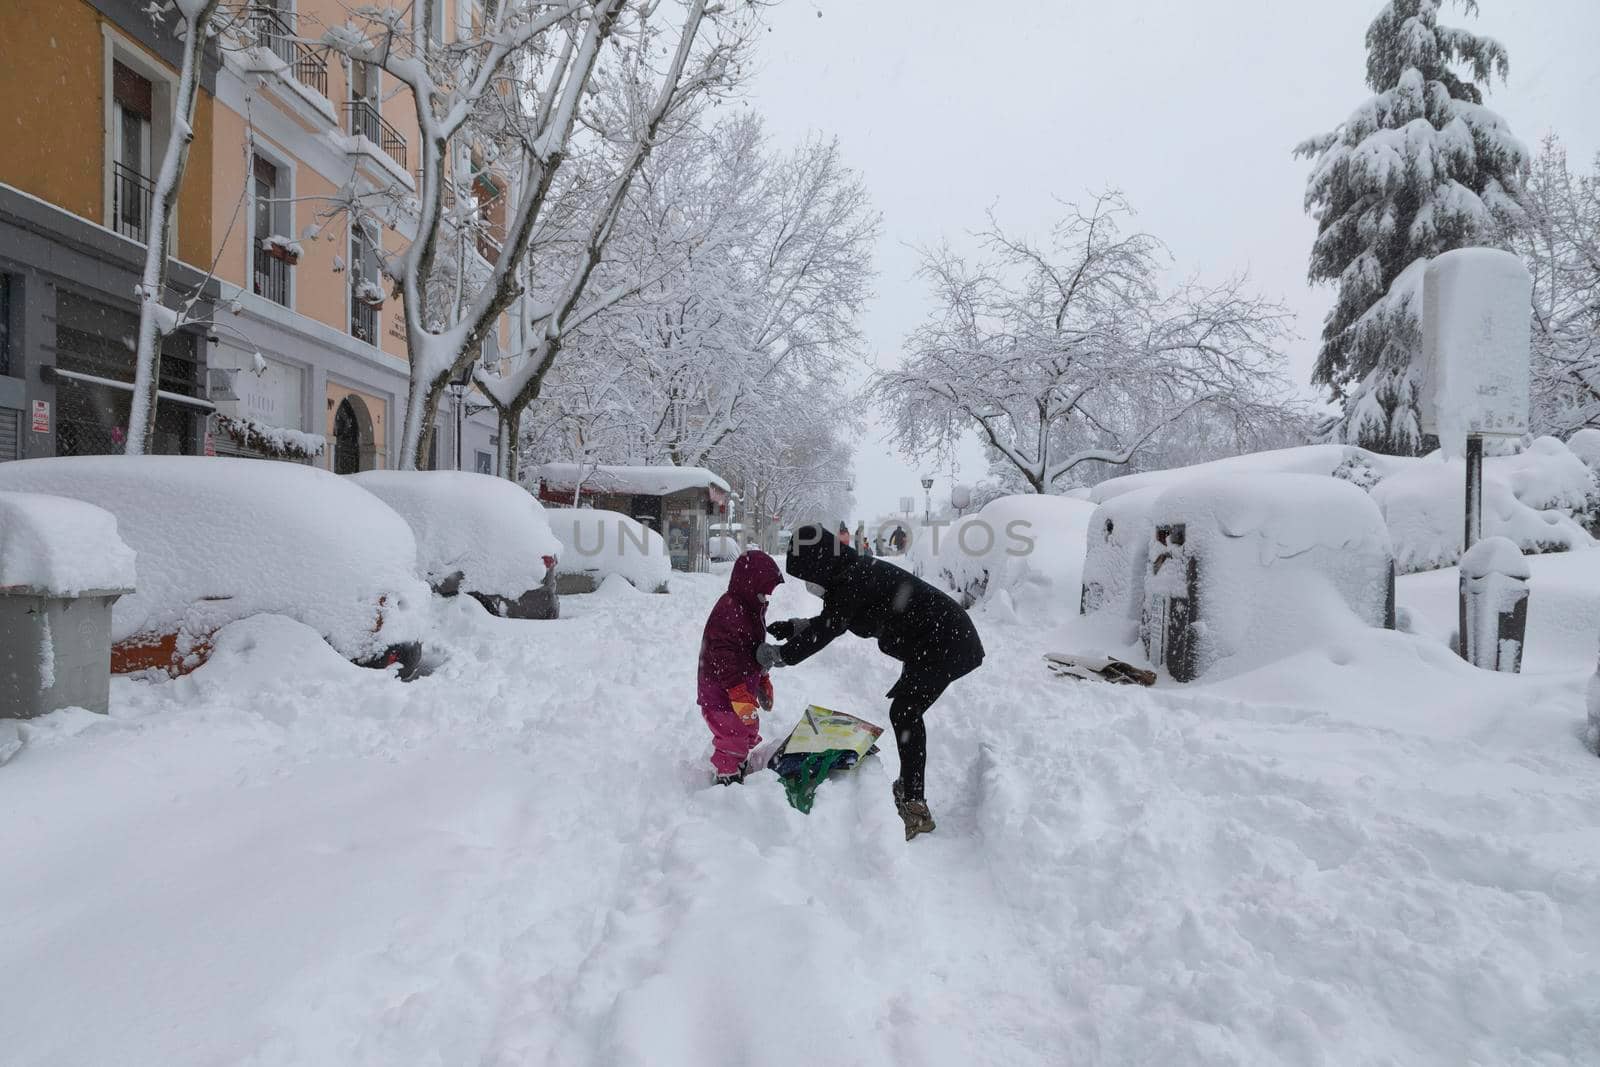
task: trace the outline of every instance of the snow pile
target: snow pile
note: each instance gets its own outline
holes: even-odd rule
[[[67,598],[85,593],[130,590],[136,585],[135,553],[119,537],[115,515],[79,500],[34,493],[0,491],[0,590],[29,591]]]
[[[1056,496],[1025,494],[996,498],[976,513],[947,524],[911,527],[908,554],[914,572],[952,592],[967,606],[981,604],[1004,615],[1048,615],[1076,611],[1081,590],[1085,543],[1095,506],[1085,501]]]
[[[91,503],[113,514],[121,537],[137,553],[138,583],[134,593],[119,600],[113,610],[112,641],[180,634],[204,636],[229,622],[262,613],[282,613],[311,627],[349,659],[366,659],[392,645],[420,639],[428,589],[416,578],[416,546],[410,530],[395,512],[352,483],[326,471],[290,463],[225,458],[150,456],[57,458],[0,463],[0,488],[55,494]]]
[[[730,492],[729,483],[703,467],[582,465],[569,463],[549,463],[539,467],[539,477],[547,493],[571,492],[581,484],[582,491],[588,493],[622,493],[644,495],[663,495],[694,488],[716,488],[724,494]]]
[[[1152,653],[1166,639],[1164,601],[1186,601],[1196,675],[1225,676],[1293,653],[1357,625],[1384,627],[1391,599],[1392,549],[1381,515],[1369,496],[1348,482],[1311,475],[1261,474],[1198,482],[1163,493],[1150,509],[1150,521],[1157,533],[1150,546],[1150,574],[1146,581],[1143,617]],[[1194,562],[1197,588],[1189,589],[1189,563]]]
[[[453,575],[461,574],[459,590],[515,598],[542,585],[548,569],[543,557],[561,554],[561,544],[553,532],[544,508],[530,493],[508,480],[473,472],[382,470],[349,475],[349,479],[393,508],[409,525],[416,539],[418,566],[428,583],[437,588]]]
[[[1574,432],[1566,442],[1568,449],[1593,471],[1600,466],[1600,429],[1589,427]]]
[[[558,568],[560,573],[582,573],[594,576],[602,586],[613,574],[645,592],[666,592],[671,574],[670,560],[664,537],[621,512],[587,508],[562,508],[545,511],[552,530],[561,545]]]
[[[1529,369],[1531,276],[1519,255],[1488,247],[1467,247],[1446,252],[1429,260],[1425,270],[1423,310],[1424,361],[1420,402],[1423,429],[1437,433],[1445,456],[1461,456],[1469,432],[1516,436],[1527,431],[1529,403]]]
[[[1594,541],[1573,514],[1587,514],[1594,489],[1593,476],[1587,467],[1560,442],[1544,436],[1520,454],[1484,458],[1482,534],[1510,538],[1525,553],[1534,554],[1590,547]],[[1411,461],[1375,486],[1371,495],[1381,508],[1396,548],[1397,562],[1402,573],[1451,566],[1462,554],[1465,467],[1463,459],[1444,460],[1436,454]]]

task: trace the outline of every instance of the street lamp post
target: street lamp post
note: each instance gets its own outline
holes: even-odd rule
[[[925,525],[931,524],[931,490],[934,480],[931,476],[926,476],[921,479],[921,484],[925,492]]]

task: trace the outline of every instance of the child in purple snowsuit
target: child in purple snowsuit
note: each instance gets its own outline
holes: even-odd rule
[[[735,561],[727,591],[719,598],[706,622],[699,657],[697,698],[703,716],[712,733],[714,750],[711,761],[719,784],[743,781],[747,756],[759,742],[759,710],[772,708],[773,690],[766,670],[757,662],[756,651],[765,641],[765,616],[768,597],[783,578],[775,559],[763,552],[749,550]]]

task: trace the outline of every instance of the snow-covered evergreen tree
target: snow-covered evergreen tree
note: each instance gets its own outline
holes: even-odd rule
[[[1307,185],[1306,206],[1320,223],[1308,270],[1312,280],[1338,283],[1338,298],[1326,321],[1312,381],[1329,386],[1345,407],[1335,435],[1380,451],[1408,454],[1421,449],[1416,390],[1421,348],[1419,323],[1421,271],[1409,269],[1423,260],[1456,248],[1482,245],[1503,247],[1519,221],[1528,153],[1500,116],[1483,105],[1483,91],[1492,78],[1508,76],[1508,56],[1501,43],[1437,21],[1444,0],[1390,0],[1367,29],[1367,83],[1374,93],[1332,132],[1305,142],[1295,151],[1316,161]],[[1477,0],[1454,0],[1467,15],[1477,14]]]

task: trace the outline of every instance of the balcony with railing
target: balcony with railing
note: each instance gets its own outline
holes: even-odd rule
[[[265,246],[258,244],[255,250],[254,275],[254,293],[274,302],[287,307],[289,302],[290,263],[280,255],[270,252]]]
[[[407,152],[406,140],[395,127],[383,118],[372,102],[365,100],[356,100],[346,104],[345,109],[349,118],[348,128],[351,135],[362,137],[376,145],[404,170],[406,166]]]
[[[352,336],[373,345],[378,345],[378,310],[370,298],[370,293],[364,292],[361,282],[352,273],[350,299],[350,332]]]
[[[153,183],[149,178],[120,162],[113,163],[112,183],[113,193],[113,227],[119,234],[142,243],[147,242],[152,211]]]
[[[296,39],[295,28],[283,12],[272,8],[252,5],[247,12],[247,21],[259,47],[265,48],[283,62],[297,81],[327,97],[328,93],[328,69],[326,59],[310,46]]]

